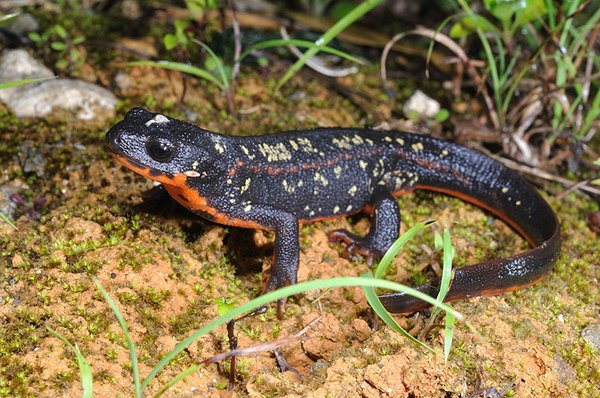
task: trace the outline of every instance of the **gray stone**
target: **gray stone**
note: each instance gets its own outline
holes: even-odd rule
[[[32,140],[24,140],[20,146],[17,157],[24,173],[26,174],[35,173],[39,178],[44,177],[45,173],[46,163],[44,156],[41,150],[37,148]]]
[[[565,384],[573,381],[577,379],[577,372],[560,356],[556,354],[555,358],[555,370],[558,376],[560,381]]]
[[[7,27],[10,31],[18,35],[26,36],[28,33],[38,31],[39,29],[39,24],[33,15],[28,13],[24,13],[16,16]]]
[[[404,114],[407,115],[411,113],[415,113],[420,116],[424,118],[433,118],[440,110],[440,104],[436,101],[425,94],[421,91],[417,90],[407,101],[404,105],[403,110]]]
[[[10,199],[11,195],[17,195],[23,192],[25,188],[16,184],[8,183],[9,184],[0,185],[0,213],[7,217],[8,219],[13,220],[18,204]]]
[[[112,117],[117,100],[116,96],[109,91],[99,86],[79,80],[63,78],[58,78],[0,90],[0,101],[4,102],[18,117],[43,117],[51,115],[54,111],[66,111],[74,114],[79,120],[90,120],[99,116]],[[18,80],[52,76],[52,72],[47,68],[35,60],[25,50],[6,50],[0,58],[0,83]]]
[[[600,323],[595,323],[597,324],[592,324],[583,329],[581,333],[581,337],[596,350],[600,352]]]

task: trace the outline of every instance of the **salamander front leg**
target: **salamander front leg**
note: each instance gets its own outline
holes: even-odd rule
[[[275,208],[268,206],[252,204],[244,208],[244,213],[243,218],[259,224],[275,232],[275,239],[273,260],[270,271],[270,277],[267,286],[267,291],[271,291],[289,285],[297,283],[297,274],[299,263],[299,256],[300,252],[299,243],[299,223],[297,217],[291,213]],[[301,379],[300,373],[289,365],[280,352],[276,350],[275,355],[281,371],[291,370]],[[283,305],[286,299],[282,299],[277,302],[278,316],[281,319],[283,311]],[[264,312],[267,307],[265,306],[239,319],[255,315]]]
[[[348,258],[356,254],[363,255],[367,260],[370,267],[375,260],[382,257],[399,235],[400,221],[400,211],[397,202],[390,192],[381,189],[375,192],[373,206],[374,210],[371,220],[371,226],[368,234],[364,237],[360,237],[346,230],[334,230],[328,234],[329,240],[335,242],[343,242],[347,245],[343,257]]]
[[[238,217],[244,220],[251,221],[275,232],[275,238],[273,260],[270,271],[270,275],[267,287],[267,291],[271,291],[297,282],[297,274],[299,262],[299,223],[297,217],[293,214],[274,207],[258,204],[249,204],[240,212]],[[280,300],[280,307],[284,300]]]

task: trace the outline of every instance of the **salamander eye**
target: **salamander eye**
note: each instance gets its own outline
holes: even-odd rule
[[[150,157],[156,161],[163,163],[170,162],[168,161],[172,160],[175,154],[175,149],[171,143],[163,141],[157,141],[153,140],[146,143],[146,150]]]

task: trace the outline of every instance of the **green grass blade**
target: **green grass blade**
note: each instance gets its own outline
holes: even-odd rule
[[[383,0],[367,0],[362,3],[353,9],[336,23],[315,42],[316,47],[311,48],[306,51],[300,59],[295,62],[277,84],[276,89],[278,90],[293,76],[303,67],[307,60],[315,55],[325,46],[345,29],[373,8],[383,2]]]
[[[201,41],[194,38],[190,40],[201,46],[211,57],[215,63],[221,77],[223,86],[226,88],[229,86],[229,80],[225,71],[225,67],[221,59],[214,52],[208,45]]]
[[[52,334],[58,338],[74,352],[76,356],[78,363],[83,392],[82,393],[82,398],[93,398],[93,378],[91,368],[89,364],[85,358],[81,353],[77,345],[72,344],[62,335],[53,329],[47,326],[47,330]]]
[[[0,213],[0,220],[1,220],[7,223],[11,226],[16,230],[17,230],[17,227],[12,223],[10,219],[7,218],[4,214]]]
[[[453,338],[455,320],[454,316],[450,313],[446,313],[445,321],[444,336],[444,359],[446,363],[448,361],[449,355],[451,349]]]
[[[125,336],[130,354],[130,358],[134,382],[136,398],[142,398],[142,391],[139,374],[138,359],[135,350],[135,346],[130,336],[124,319],[116,303],[103,287],[98,279],[94,275],[92,278],[98,289],[111,308],[117,319]]]
[[[398,332],[410,340],[433,352],[435,352],[432,348],[417,339],[408,333],[405,329],[400,326],[382,304],[373,287],[363,287],[364,293],[369,304],[375,312],[389,327]],[[385,273],[392,260],[398,253],[406,243],[425,228],[435,221],[426,221],[416,224],[403,234],[393,243],[379,263],[375,271],[375,278],[381,278]],[[370,272],[362,276],[368,278],[373,278],[373,274]]]
[[[432,305],[437,305],[444,310],[450,312],[459,320],[463,320],[463,316],[446,304],[440,303],[430,296],[412,288],[393,282],[379,279],[358,277],[345,277],[339,278],[325,279],[300,283],[285,287],[256,298],[230,311],[196,331],[181,342],[171,351],[164,356],[150,372],[142,382],[142,391],[146,388],[153,379],[170,361],[201,336],[226,323],[230,320],[238,317],[246,313],[270,303],[289,296],[303,293],[310,290],[331,288],[332,287],[343,287],[356,286],[360,287],[369,286],[407,293]]]
[[[170,380],[164,385],[161,388],[154,396],[154,398],[159,398],[170,388],[178,382],[186,377],[190,374],[200,369],[201,365],[194,365],[189,367],[182,372],[177,375]]]
[[[303,48],[317,48],[319,52],[324,52],[338,56],[359,64],[365,64],[362,60],[343,51],[327,46],[320,47],[313,42],[305,40],[293,39],[274,39],[272,40],[268,40],[257,43],[248,48],[240,57],[240,61],[250,54],[252,52],[261,49],[288,46],[290,45]]]
[[[439,291],[437,297],[437,301],[443,301],[445,297],[449,290],[451,282],[452,276],[452,265],[455,252],[451,242],[449,229],[444,229],[443,242],[443,263],[442,272]]]
[[[501,103],[502,103],[500,95],[501,87],[500,83],[498,67],[496,64],[496,60],[489,41],[480,26],[476,24],[475,26],[477,34],[483,48],[487,63],[488,68],[492,81],[492,85],[494,93],[494,98],[497,111],[501,110]],[[477,18],[477,14],[472,10],[468,3],[464,0],[457,0],[461,7],[465,12],[465,14],[472,18]],[[498,48],[498,51],[502,54],[506,53],[501,41],[496,34],[494,34]],[[503,121],[501,115],[499,115],[499,121],[502,127]]]
[[[0,23],[11,19],[19,15],[19,13],[10,13],[12,14],[8,14],[0,16]]]
[[[452,266],[455,252],[451,242],[450,233],[449,229],[445,229],[443,239],[443,262],[442,273],[438,295],[436,298],[438,301],[443,302],[445,297],[449,290],[453,276]],[[454,326],[455,320],[451,313],[446,313],[445,321],[444,340],[444,358],[447,363],[453,339]],[[434,313],[439,310],[438,306],[434,311]]]
[[[28,84],[42,81],[57,78],[54,76],[49,76],[51,77],[46,77],[27,79],[14,81],[4,82],[0,83],[0,89],[10,88],[13,87]]]
[[[173,70],[192,75],[206,80],[214,84],[222,90],[226,89],[222,82],[218,80],[215,76],[206,70],[195,66],[181,63],[177,62],[165,61],[136,61],[128,63],[128,65],[133,66],[144,66],[157,67],[170,70]]]
[[[401,334],[413,342],[433,352],[435,352],[432,348],[415,338],[399,325],[383,305],[373,287],[368,286],[362,288],[362,289],[369,304],[375,313],[393,330]],[[362,275],[364,278],[374,278],[370,272]]]
[[[407,242],[429,225],[433,224],[435,221],[430,220],[430,221],[421,222],[412,227],[398,238],[392,245],[385,254],[378,264],[374,274],[377,279],[381,278],[384,275],[392,260]]]
[[[593,122],[600,118],[600,90],[598,90],[595,95],[593,102],[584,119],[584,122],[581,130],[579,136],[582,137],[586,134],[591,127]]]

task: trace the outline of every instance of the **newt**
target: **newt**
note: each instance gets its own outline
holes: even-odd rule
[[[115,159],[131,170],[160,183],[177,202],[205,219],[229,226],[270,230],[275,232],[274,254],[267,291],[296,283],[299,260],[299,226],[305,223],[364,212],[372,217],[370,229],[364,238],[345,230],[336,230],[329,233],[330,240],[345,243],[347,255],[362,254],[371,261],[382,256],[399,236],[400,210],[395,197],[415,189],[430,190],[457,197],[481,207],[503,220],[530,243],[531,249],[509,257],[490,260],[456,269],[446,302],[477,296],[494,295],[526,287],[538,282],[550,271],[558,256],[560,248],[560,224],[553,210],[537,191],[516,173],[486,155],[462,146],[427,136],[397,131],[381,131],[353,128],[323,128],[266,135],[242,137],[227,136],[202,129],[192,124],[139,108],[133,108],[106,133],[106,142]],[[426,309],[429,304],[402,293],[391,293],[379,296],[389,312],[406,313]],[[416,288],[435,298],[440,280],[435,279]]]

